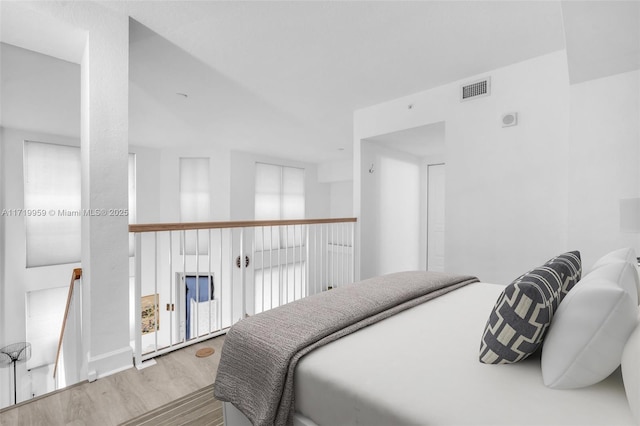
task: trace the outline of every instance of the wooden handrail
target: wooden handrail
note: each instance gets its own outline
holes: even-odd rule
[[[77,268],[73,270],[66,304],[62,325],[60,332],[59,340],[54,367],[53,376],[55,380],[58,364],[63,341],[64,333],[65,330],[73,294],[74,286],[75,281],[81,278],[82,274],[82,268]]]
[[[129,232],[138,233],[149,232],[172,231],[188,230],[209,229],[232,228],[257,227],[272,226],[302,225],[315,224],[340,223],[357,222],[357,218],[332,218],[330,219],[308,219],[286,220],[271,220],[249,221],[202,222],[182,223],[137,224],[129,225]]]

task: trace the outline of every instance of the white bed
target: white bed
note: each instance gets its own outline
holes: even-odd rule
[[[478,361],[479,340],[489,313],[504,286],[477,282],[384,320],[316,350],[304,357],[297,366],[295,384],[296,415],[295,423],[302,425],[396,425],[404,424],[433,425],[511,425],[515,424],[532,425],[635,425],[626,397],[619,370],[602,382],[582,389],[564,390],[549,389],[542,382],[539,356],[534,356],[514,365],[486,365]],[[225,425],[250,425],[249,421],[232,405],[225,402]]]
[[[300,359],[295,371],[295,425],[594,425],[637,425],[625,389],[620,367],[601,382],[583,388],[566,390],[551,389],[543,384],[540,351],[518,363],[506,365],[485,365],[478,360],[480,341],[488,316],[505,286],[485,283],[475,283],[463,287],[376,323],[313,351]],[[225,424],[229,426],[250,425],[249,420],[230,403],[224,403]],[[626,355],[640,359],[640,329],[633,332],[634,348]],[[630,384],[638,389],[638,362],[633,361]]]

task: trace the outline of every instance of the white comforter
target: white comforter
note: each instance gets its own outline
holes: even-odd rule
[[[480,337],[491,309],[503,287],[495,284],[478,283],[469,285],[359,331],[321,348],[304,357],[297,366],[295,380],[296,412],[320,425],[398,425],[402,424],[437,425],[513,425],[517,424],[542,425],[634,425],[619,371],[600,384],[577,390],[551,390],[542,383],[539,357],[534,357],[514,365],[486,365],[477,361]]]

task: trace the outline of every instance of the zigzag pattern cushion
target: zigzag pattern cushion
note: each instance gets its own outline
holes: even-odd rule
[[[480,362],[487,364],[506,364],[518,362],[526,358],[537,350],[541,343],[560,302],[573,286],[581,279],[581,260],[579,251],[572,251],[553,258],[543,265],[524,274],[508,285],[499,297],[491,313],[483,332],[480,350]]]

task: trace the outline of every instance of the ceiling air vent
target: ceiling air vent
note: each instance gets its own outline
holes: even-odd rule
[[[490,95],[491,83],[490,77],[487,77],[480,80],[475,81],[461,86],[460,96],[461,101],[464,101],[481,97]]]

